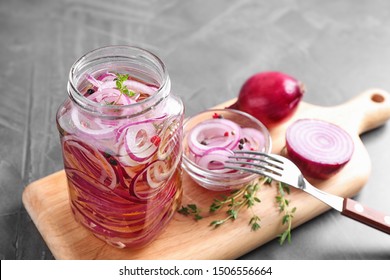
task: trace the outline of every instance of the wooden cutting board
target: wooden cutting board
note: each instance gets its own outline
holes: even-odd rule
[[[261,228],[253,233],[248,225],[250,211],[242,211],[236,221],[230,221],[215,230],[209,226],[211,221],[223,217],[223,213],[206,217],[198,222],[177,212],[169,225],[157,239],[147,247],[137,250],[113,248],[96,238],[74,220],[69,205],[66,178],[63,170],[27,185],[23,195],[24,205],[54,256],[59,259],[234,259],[277,237],[284,229],[279,211],[275,202],[276,187],[264,186],[257,195],[262,201],[256,205],[255,211],[261,218]],[[390,118],[390,95],[381,89],[372,89],[341,105],[332,107],[320,107],[302,102],[292,119],[271,131],[273,142],[273,152],[278,153],[283,149],[285,140],[284,135],[286,127],[293,121],[299,118],[310,117],[326,120],[339,125],[350,133],[355,143],[355,150],[351,160],[340,173],[325,181],[311,182],[322,190],[344,197],[355,196],[365,184],[370,174],[371,164],[369,156],[359,137],[360,134],[383,124]],[[329,207],[307,194],[294,189],[289,196],[291,207],[297,208],[293,221],[294,228],[326,211]],[[185,172],[183,179],[184,189],[183,205],[194,203],[203,210],[203,214],[208,215],[208,207],[219,194],[199,187]],[[222,108],[232,104],[234,99],[218,106]]]

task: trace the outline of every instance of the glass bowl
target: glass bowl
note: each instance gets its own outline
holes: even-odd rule
[[[193,141],[189,144],[189,137],[192,140],[196,139],[202,142],[199,138],[201,133],[194,135],[194,128],[199,127],[198,125],[212,119],[221,118],[233,122],[241,128],[247,128],[254,129],[261,134],[256,133],[256,138],[262,137],[262,139],[258,139],[259,143],[258,151],[269,153],[271,151],[272,141],[268,130],[260,121],[247,113],[231,109],[211,109],[202,112],[186,120],[183,126],[183,146],[184,150],[182,160],[182,164],[183,168],[196,183],[207,189],[215,191],[223,191],[239,189],[259,177],[259,175],[244,172],[232,171],[220,169],[213,170],[198,164],[200,162],[199,155],[194,150]],[[221,128],[214,124],[210,124],[209,133],[224,133],[217,131]],[[223,132],[226,134],[227,137],[227,132]],[[245,149],[241,146],[240,148]]]

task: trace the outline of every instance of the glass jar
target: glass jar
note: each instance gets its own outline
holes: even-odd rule
[[[139,248],[148,244],[164,229],[181,203],[182,191],[181,181],[182,177],[181,159],[182,151],[182,126],[184,110],[181,100],[170,93],[171,86],[169,75],[163,62],[155,55],[140,48],[128,46],[109,46],[89,52],[74,63],[70,70],[67,89],[68,97],[59,108],[57,114],[57,123],[62,147],[64,166],[67,178],[71,209],[76,219],[96,236],[117,247]]]

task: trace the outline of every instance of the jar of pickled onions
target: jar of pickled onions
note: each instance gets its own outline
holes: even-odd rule
[[[181,181],[182,175],[181,161],[182,149],[182,126],[184,110],[181,100],[170,92],[171,86],[169,75],[163,62],[155,55],[144,49],[128,46],[108,46],[90,52],[78,59],[71,68],[67,87],[68,97],[59,108],[57,114],[57,123],[62,147],[64,166],[67,178],[71,209],[77,221],[91,231],[94,235],[112,245],[121,248],[127,247],[134,248],[142,247],[152,242],[167,225],[181,203],[182,191]]]

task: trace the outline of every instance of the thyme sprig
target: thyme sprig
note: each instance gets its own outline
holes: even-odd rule
[[[253,208],[256,203],[260,203],[261,201],[257,196],[260,186],[264,184],[266,180],[264,178],[262,181],[254,183],[249,184],[243,188],[239,190],[234,191],[228,196],[223,197],[222,200],[215,198],[209,209],[210,213],[213,213],[227,206],[226,217],[223,219],[214,220],[209,224],[215,228],[220,226],[226,222],[230,220],[236,220],[240,211],[244,208],[250,209],[252,213],[251,217],[248,224],[251,226],[251,230],[255,231],[259,229],[261,220],[259,216],[254,213]]]
[[[250,209],[252,213],[251,217],[248,224],[251,226],[251,230],[255,231],[259,229],[261,220],[259,216],[254,213],[253,208],[256,204],[261,202],[257,195],[261,185],[265,184],[267,179],[263,179],[256,182],[254,182],[245,186],[244,188],[237,190],[232,191],[229,195],[222,196],[220,199],[215,198],[209,208],[209,213],[213,214],[227,207],[226,212],[225,210],[226,218],[214,220],[209,224],[215,228],[216,228],[228,221],[237,219],[240,211],[244,208]],[[177,211],[181,214],[188,216],[192,216],[195,220],[199,220],[203,218],[200,213],[200,209],[194,204],[187,204],[187,206],[183,206]]]
[[[294,216],[293,216],[296,210],[296,207],[293,207],[290,211],[289,203],[291,202],[286,198],[286,194],[290,194],[290,190],[289,186],[281,182],[278,182],[277,187],[278,191],[278,195],[275,197],[277,203],[279,207],[279,211],[284,214],[283,215],[282,220],[282,225],[288,224],[287,225],[287,227],[284,232],[283,232],[278,236],[280,245],[283,245],[286,240],[290,243],[291,243],[291,238],[292,220]]]
[[[120,96],[119,94],[118,99],[112,104],[117,104],[122,94],[127,95],[125,96],[131,97],[135,96],[136,93],[128,88],[124,83],[124,82],[128,80],[129,76],[128,74],[123,74],[117,73],[116,76],[115,80],[117,89],[120,91]]]
[[[204,217],[200,215],[200,209],[196,206],[198,205],[192,204],[188,204],[187,206],[183,206],[177,211],[181,214],[182,214],[186,216],[194,216],[192,217],[196,220],[199,220],[203,218]]]
[[[253,206],[261,202],[257,195],[258,191],[260,190],[260,186],[267,184],[271,185],[273,181],[269,178],[263,178],[258,181],[247,185],[241,189],[233,191],[228,195],[223,196],[219,199],[215,198],[209,208],[209,213],[214,213],[222,209],[227,207],[226,212],[225,210],[226,218],[214,220],[209,224],[215,228],[216,228],[222,225],[228,221],[237,219],[240,211],[244,208],[250,209],[252,213],[251,217],[248,223],[252,231],[257,231],[261,226],[261,218],[254,213]],[[291,243],[292,220],[296,211],[296,207],[290,208],[290,201],[285,197],[290,194],[290,189],[288,185],[280,182],[276,182],[277,188],[277,194],[275,197],[280,213],[283,213],[282,220],[282,225],[287,225],[287,228],[278,236],[280,245],[283,245],[286,240]],[[203,218],[200,208],[195,205],[197,204],[187,204],[187,206],[183,206],[177,212],[186,216],[191,216],[197,221]]]

